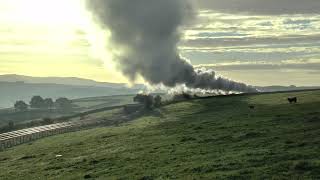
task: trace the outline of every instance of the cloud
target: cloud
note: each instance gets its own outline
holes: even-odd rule
[[[234,32],[199,32],[195,34],[188,37],[201,38],[211,38],[215,37],[217,38],[224,37],[239,37],[248,35],[249,34]]]
[[[230,38],[206,38],[188,39],[184,40],[181,44],[181,46],[186,47],[215,47],[236,46],[242,46],[255,45],[276,44],[288,44],[311,43],[315,43],[319,41],[320,41],[320,34],[315,34],[311,35],[292,35],[276,37],[277,36],[265,37],[250,37],[236,38],[238,37]]]
[[[313,72],[320,72],[320,62],[310,62],[312,63],[304,62],[306,63],[301,62],[297,62],[285,63],[287,62],[277,63],[257,62],[232,62],[234,63],[208,64],[199,65],[196,67],[200,67],[211,68],[218,71],[232,71],[255,70],[274,70],[272,71],[281,70],[309,70]]]
[[[251,14],[270,15],[293,14],[320,14],[320,4],[319,0],[197,0],[200,9],[211,10],[221,12],[225,12],[234,14],[235,13],[247,13]]]

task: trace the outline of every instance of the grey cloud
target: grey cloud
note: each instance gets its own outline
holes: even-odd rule
[[[203,37],[212,37],[210,38],[215,37],[232,37],[237,36],[235,37],[247,36],[248,34],[236,32],[200,32],[192,36],[200,38]]]
[[[270,27],[273,26],[273,23],[269,21],[265,22],[263,22],[256,24],[258,25],[266,27]]]
[[[320,4],[319,0],[197,0],[200,9],[212,10],[220,12],[235,13],[242,13],[257,14],[270,15],[293,14],[320,14]]]
[[[320,41],[316,41],[318,42],[305,43],[285,44],[286,43],[277,44],[273,44],[255,45],[256,44],[245,46],[229,46],[221,47],[217,48],[213,46],[214,47],[208,47],[204,46],[198,47],[182,47],[181,50],[186,51],[193,52],[197,51],[214,52],[218,51],[219,52],[239,51],[241,51],[245,52],[248,50],[254,50],[257,52],[261,52],[261,50],[265,50],[280,49],[284,52],[287,52],[288,47],[295,48],[308,48],[306,49],[315,48],[319,48],[320,50]]]
[[[312,27],[312,21],[307,19],[295,20],[289,19],[283,22],[283,23],[287,29],[293,29],[302,30],[307,29]]]
[[[310,24],[312,21],[308,19],[303,19],[297,20],[287,19],[289,20],[285,20],[284,23],[285,24]]]
[[[315,52],[311,51],[311,52],[302,51],[282,52],[259,52],[259,50],[255,51],[248,52],[242,51],[227,51],[223,52],[223,50],[219,52],[209,52],[203,51],[205,52],[200,52],[196,50],[196,51],[183,52],[183,56],[189,59],[196,59],[196,61],[191,62],[195,65],[201,64],[220,63],[224,63],[238,61],[244,62],[249,61],[276,63],[278,63],[284,60],[292,60],[299,58],[298,60],[303,59],[310,59],[315,58],[313,59],[319,58],[319,52]]]
[[[278,44],[284,44],[291,45],[289,44],[310,43],[316,43],[320,41],[320,34],[315,34],[313,35],[293,35],[289,36],[271,37],[255,37],[233,38],[205,38],[191,39],[182,41],[180,45],[183,47],[216,47],[235,46],[240,46],[257,45]]]
[[[220,31],[234,31],[232,32],[241,31],[254,31],[258,29],[255,27],[240,27],[236,25],[232,25],[234,26],[220,27],[218,29]],[[187,30],[202,31],[217,31],[217,29],[218,28],[213,27],[209,27],[202,26],[198,27],[192,27],[189,29]]]
[[[201,65],[201,67],[205,67],[209,68],[209,67],[215,70],[220,71],[225,71],[244,70],[279,70],[283,69],[302,70],[311,70],[314,72],[319,72],[320,74],[320,63],[290,63],[270,64],[256,63],[258,64],[252,63],[244,63],[242,64],[238,64],[218,65]]]

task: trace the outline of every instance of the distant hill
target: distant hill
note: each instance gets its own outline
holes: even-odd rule
[[[85,86],[75,85],[53,84],[49,83],[45,84],[39,83],[33,83],[11,82],[0,82],[0,98],[1,96],[0,105],[0,109],[3,108],[12,107],[15,101],[19,100],[23,100],[29,102],[32,96],[37,95],[44,97],[57,98],[62,97],[66,97],[72,99],[88,97],[104,96],[119,95],[134,94],[139,92],[142,88],[128,88],[124,86],[107,87],[97,86]]]
[[[26,83],[39,84],[61,84],[65,85],[84,86],[92,86],[103,87],[122,88],[126,88],[127,86],[126,84],[122,83],[120,83],[98,82],[93,80],[80,78],[72,77],[35,77],[27,76],[12,74],[8,74],[4,75],[0,75],[0,82],[18,82],[22,83],[22,82]],[[143,88],[143,85],[136,85],[132,88],[134,89],[139,88]]]

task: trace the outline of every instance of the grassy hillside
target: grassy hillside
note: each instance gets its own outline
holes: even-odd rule
[[[0,153],[0,179],[75,179],[90,178],[111,179],[228,179],[320,179],[320,90],[311,92],[283,93],[248,96],[219,97],[207,99],[200,99],[168,105],[143,117],[122,125],[111,127],[104,127],[47,138],[29,144],[16,147]],[[300,99],[298,104],[288,104],[286,98],[290,96],[296,96]],[[255,110],[249,110],[248,105],[255,105]]]
[[[117,106],[121,105],[130,104],[134,103],[133,100],[134,95],[119,95],[117,96],[112,96],[98,97],[84,98],[73,100],[73,104],[78,107],[85,110],[92,109],[96,109],[113,106]]]
[[[10,121],[14,122],[17,127],[24,126],[28,123],[28,124],[37,124],[36,122],[42,121],[43,118],[54,118],[76,114],[80,112],[90,111],[90,110],[103,108],[107,107],[116,106],[135,103],[133,101],[134,95],[120,95],[116,96],[110,96],[98,97],[86,98],[76,99],[72,101],[73,105],[75,108],[70,111],[66,112],[61,111],[57,110],[39,109],[35,109],[24,112],[16,112],[12,109],[6,109],[0,110],[0,133],[7,126]]]

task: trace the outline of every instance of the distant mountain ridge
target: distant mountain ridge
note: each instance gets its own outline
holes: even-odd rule
[[[0,82],[0,109],[5,108],[13,107],[14,103],[19,100],[22,100],[28,103],[33,96],[39,95],[45,98],[51,98],[56,99],[60,97],[66,97],[70,99],[75,99],[89,97],[105,96],[122,95],[135,94],[142,90],[138,88],[116,87],[87,86],[72,85],[41,83],[33,83],[11,82]]]
[[[84,86],[91,86],[102,87],[123,88],[127,88],[127,85],[123,83],[118,83],[100,82],[88,79],[73,77],[36,77],[20,75],[12,74],[8,74],[4,75],[0,75],[0,82],[18,82],[22,83],[22,82],[26,83],[39,84],[58,84],[63,85]],[[137,88],[141,88],[144,86],[140,84],[132,86],[133,89]]]
[[[0,109],[5,108],[12,107],[15,101],[22,100],[28,103],[32,96],[39,95],[46,98],[47,97],[53,98],[66,97],[70,99],[75,99],[80,98],[102,96],[107,96],[120,95],[133,94],[137,93],[145,88],[145,86],[140,84],[129,87],[123,83],[118,83],[98,82],[93,80],[71,77],[35,77],[12,74],[8,74],[6,75],[0,75]]]

